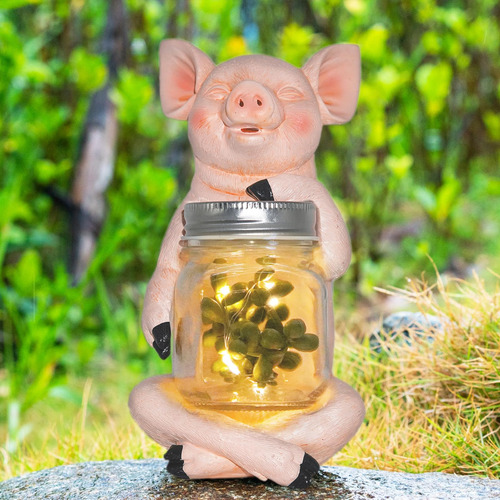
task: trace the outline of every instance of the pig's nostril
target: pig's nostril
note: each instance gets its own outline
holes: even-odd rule
[[[258,99],[257,100],[257,104],[258,106],[262,106],[262,101]]]
[[[239,102],[239,106],[241,107],[244,107],[244,103],[240,98]]]

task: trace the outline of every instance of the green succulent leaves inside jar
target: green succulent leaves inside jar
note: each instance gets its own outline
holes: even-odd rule
[[[207,324],[216,322],[223,323],[225,320],[225,315],[224,311],[222,307],[216,300],[212,298],[204,297],[201,304],[202,314],[203,323]]]
[[[279,370],[294,371],[302,364],[302,357],[299,352],[289,351],[312,352],[319,348],[319,339],[317,335],[306,332],[306,324],[301,318],[289,319],[290,310],[286,303],[286,297],[295,290],[293,284],[280,278],[272,266],[276,261],[274,257],[267,256],[256,259],[257,264],[263,266],[254,273],[254,280],[247,282],[232,282],[226,273],[215,273],[210,276],[210,282],[214,293],[213,297],[204,297],[201,302],[201,316],[203,325],[212,325],[203,334],[203,348],[216,350],[219,356],[212,366],[212,371],[220,374],[226,382],[231,383],[243,377],[248,377],[260,388],[279,384]],[[215,259],[214,264],[227,264],[226,259]]]

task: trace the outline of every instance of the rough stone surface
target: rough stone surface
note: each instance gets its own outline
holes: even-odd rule
[[[229,500],[318,499],[341,500],[418,499],[488,500],[500,498],[500,480],[493,480],[439,473],[413,474],[324,466],[307,491],[292,490],[269,483],[263,483],[255,479],[223,480],[203,480],[193,481],[177,479],[165,470],[165,461],[159,459],[141,460],[90,462],[53,468],[32,473],[0,483],[0,500],[55,499],[88,499],[153,500],[176,499],[211,500],[218,499]]]
[[[444,326],[440,318],[436,316],[428,314],[423,314],[419,312],[412,312],[404,311],[402,312],[394,313],[385,318],[380,328],[371,333],[369,340],[370,346],[373,351],[380,353],[382,349],[381,342],[390,338],[395,340],[400,343],[411,344],[411,335],[422,337],[426,336],[429,342],[433,342],[435,334],[443,330]]]

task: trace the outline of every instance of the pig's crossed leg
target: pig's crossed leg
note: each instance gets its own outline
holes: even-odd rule
[[[253,475],[262,480],[270,479],[283,485],[290,485],[299,475],[305,452],[298,446],[260,432],[220,414],[214,414],[213,418],[205,412],[203,416],[190,411],[185,408],[171,377],[167,376],[158,376],[147,379],[134,388],[130,396],[129,405],[131,414],[140,426],[150,437],[163,446],[191,444],[226,459],[217,468],[216,460],[207,456],[212,470],[206,475],[197,474],[187,463],[186,468],[195,477],[220,477],[217,469],[227,470],[228,466],[234,471],[235,464],[244,471],[243,476]]]
[[[221,414],[212,417],[191,412],[184,407],[171,377],[157,376],[141,382],[132,392],[129,403],[132,416],[146,433],[158,443],[170,449],[167,455],[173,465],[169,468],[178,475],[194,479],[205,478],[218,478],[255,476],[262,480],[270,479],[281,485],[306,486],[317,469],[316,459],[320,464],[327,460],[348,442],[360,426],[364,416],[364,405],[358,394],[348,385],[337,379],[332,379],[329,389],[329,398],[324,406],[316,411],[298,415],[283,426],[283,416],[275,417],[276,431],[272,430],[273,420],[266,421],[269,430],[263,431],[247,426]]]

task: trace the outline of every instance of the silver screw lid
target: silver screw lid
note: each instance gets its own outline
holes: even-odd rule
[[[316,206],[312,201],[298,202],[258,201],[239,201],[231,202],[221,201],[212,202],[187,203],[184,208],[185,230],[182,240],[195,239],[268,239],[291,240],[306,240],[317,241],[316,226]]]

